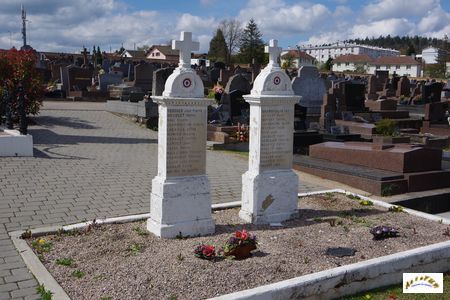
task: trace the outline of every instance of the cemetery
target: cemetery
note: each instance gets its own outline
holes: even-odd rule
[[[449,102],[428,100],[423,120],[410,118],[408,110],[397,110],[401,96],[410,95],[410,87],[402,88],[407,79],[393,77],[391,83],[385,73],[368,76],[368,90],[364,78],[345,79],[320,75],[314,66],[301,67],[294,79],[279,66],[280,49],[276,40],[270,40],[264,51],[269,54],[269,63],[255,74],[240,70],[230,77],[220,70],[213,85],[217,86],[228,76],[224,89],[212,89],[214,99],[206,97],[204,75],[191,68],[190,56],[199,46],[190,32],[182,32],[179,40],[172,41],[172,48],[180,53],[178,67],[157,69],[145,64],[135,65],[133,85],[124,84],[117,75],[99,76],[100,84],[114,99],[105,103],[109,112],[158,121],[157,173],[151,182],[150,213],[102,219],[69,225],[11,232],[12,240],[28,267],[40,283],[58,299],[99,298],[158,298],[189,299],[198,298],[237,299],[342,297],[398,281],[395,277],[398,273],[424,270],[444,273],[450,258],[449,220],[391,203],[338,189],[309,194],[299,194],[298,170],[358,188],[375,197],[442,189],[441,197],[450,191],[450,165],[443,158],[443,148],[448,147],[448,135],[445,116]],[[207,139],[225,144],[246,144],[248,148],[248,169],[242,176],[241,201],[212,205],[212,189],[207,169]],[[450,208],[430,196],[424,211],[438,213]],[[74,78],[80,88],[84,69],[69,66],[65,70],[69,82]],[[419,129],[424,134],[436,134],[439,143],[427,138],[422,144],[418,143]],[[406,206],[422,207],[425,200],[411,199],[400,203]],[[308,148],[307,155],[294,154],[299,143]],[[27,138],[26,125],[21,123],[19,137]],[[71,89],[69,84],[66,94],[74,95]]]
[[[282,49],[276,39],[262,41],[253,18],[239,34],[239,53],[229,44],[228,21],[221,22],[207,54],[199,54],[205,36],[183,31],[167,45],[163,44],[106,52],[93,46],[92,53],[84,46],[75,53],[38,52],[26,43],[26,14],[22,6],[22,49],[0,50],[0,267],[0,298],[95,299],[343,299],[402,282],[402,273],[443,273],[448,282],[450,266],[450,79],[420,76],[426,53],[422,61],[394,50],[348,43]],[[246,49],[244,36],[254,28],[259,49]],[[363,71],[356,63],[346,70],[350,57],[364,56],[370,62]],[[215,52],[221,33],[226,50]],[[353,55],[345,51],[366,51],[369,55]],[[396,61],[404,61],[406,66],[394,66]]]

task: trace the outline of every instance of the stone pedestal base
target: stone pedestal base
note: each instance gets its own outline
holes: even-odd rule
[[[21,135],[18,130],[10,130],[6,129],[2,131],[0,127],[0,132],[5,133],[0,135],[0,157],[11,156],[29,157],[33,157],[33,137],[29,134],[25,135]]]
[[[164,238],[174,238],[179,235],[184,236],[195,236],[212,234],[215,230],[215,226],[211,216],[211,203],[210,186],[209,181],[206,175],[197,176],[164,178],[157,176],[152,180],[152,186],[150,216],[147,223],[147,229],[157,236]]]
[[[298,212],[298,176],[291,170],[273,170],[260,173],[255,173],[248,171],[242,175],[242,180],[243,184],[242,191],[242,207],[239,214],[240,218],[246,221],[255,224],[264,224],[281,222],[289,219]]]

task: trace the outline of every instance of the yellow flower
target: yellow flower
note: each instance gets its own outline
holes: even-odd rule
[[[38,240],[38,243],[42,245],[46,243],[45,239],[42,238]]]

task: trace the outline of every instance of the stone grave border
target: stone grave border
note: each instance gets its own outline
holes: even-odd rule
[[[325,298],[340,297],[388,285],[400,283],[398,274],[410,272],[447,272],[450,259],[450,241],[438,243],[364,261],[293,278],[262,286],[216,297],[211,299],[225,300],[238,299],[244,300],[253,299],[271,300],[276,299],[315,299],[320,296]],[[52,292],[54,299],[70,300],[70,298],[34,253],[30,246],[21,237],[25,231],[21,230],[10,232],[9,234],[17,250],[23,259],[26,265],[39,283],[44,285],[46,289]],[[36,228],[31,230],[33,238],[53,234],[61,230],[68,231],[84,228],[94,222],[89,221],[63,226],[59,225]],[[298,193],[299,197],[331,193],[339,193],[357,196],[364,200],[372,201],[377,206],[388,208],[396,205],[377,200],[341,189],[326,190],[306,193]],[[118,224],[146,220],[150,217],[150,213],[133,215],[94,220],[97,224]],[[450,219],[443,218],[404,207],[403,212],[433,221],[450,225]],[[240,207],[241,201],[212,204],[212,210],[219,210]]]

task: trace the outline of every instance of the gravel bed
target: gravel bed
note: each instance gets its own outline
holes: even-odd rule
[[[299,217],[283,223],[284,227],[257,226],[243,223],[238,216],[238,208],[214,212],[213,216],[216,223],[216,232],[213,236],[165,240],[146,233],[145,221],[122,224],[101,225],[75,234],[66,233],[42,237],[47,242],[52,242],[51,251],[39,254],[43,263],[72,299],[203,299],[263,285],[369,259],[448,240],[449,236],[445,235],[448,225],[433,222],[401,212],[390,212],[383,208],[362,205],[357,201],[339,193],[299,198]],[[253,256],[245,260],[218,259],[214,261],[201,260],[193,255],[194,247],[202,242],[215,244],[218,249],[237,230],[245,229],[257,235],[259,245]],[[400,237],[373,241],[369,229],[379,225],[391,226],[399,230]],[[340,258],[326,255],[327,247],[349,247],[357,250],[355,255]],[[64,258],[73,260],[71,266],[59,265],[56,261]],[[79,270],[84,277],[76,278],[73,273]],[[37,241],[41,238],[32,238],[27,242]]]

